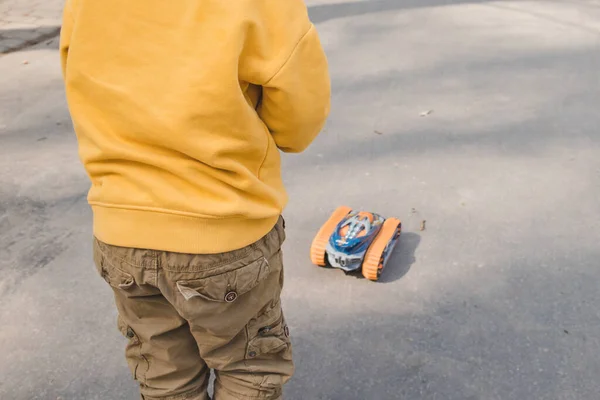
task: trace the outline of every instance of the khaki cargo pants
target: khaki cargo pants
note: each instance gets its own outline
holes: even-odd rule
[[[280,299],[283,282],[283,271],[281,245],[285,238],[283,222],[281,218],[275,228],[261,240],[243,249],[215,255],[194,255],[115,247],[96,241],[94,247],[94,259],[100,274],[113,289],[119,314],[118,327],[127,340],[126,357],[133,376],[140,383],[142,400],[209,400],[207,389],[211,368],[216,374],[214,400],[252,399],[282,399],[282,385],[293,375],[292,352],[288,329],[283,316]]]

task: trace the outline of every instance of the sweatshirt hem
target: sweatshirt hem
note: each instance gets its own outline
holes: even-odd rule
[[[242,217],[220,218],[208,218],[179,213],[175,214],[142,209],[107,207],[93,204],[92,208],[94,216],[94,234],[97,239],[104,243],[116,246],[191,254],[215,254],[240,249],[254,243],[271,231],[279,219],[279,215],[260,219],[250,219]]]

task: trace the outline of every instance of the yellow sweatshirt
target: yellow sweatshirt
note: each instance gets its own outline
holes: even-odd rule
[[[80,156],[92,182],[88,198],[94,212],[94,233],[98,239],[112,245],[187,253],[218,253],[244,247],[259,239],[274,226],[287,200],[280,173],[280,151],[301,153],[322,129],[329,110],[330,86],[326,58],[302,0],[66,0],[61,38],[61,52],[68,104],[78,139]]]

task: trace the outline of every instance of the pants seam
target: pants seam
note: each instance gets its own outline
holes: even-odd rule
[[[158,251],[155,251],[155,266],[155,287],[158,288],[159,280],[159,269],[161,269],[162,268],[160,255]]]
[[[144,355],[142,350],[143,342],[138,338],[140,342],[138,347],[139,353],[140,358],[145,362],[145,371],[143,371],[143,376],[140,377],[140,382],[144,384],[146,384],[147,378],[146,379],[147,374],[150,369],[150,363],[149,358]],[[139,364],[138,367],[139,369]],[[136,370],[137,372],[137,367]]]

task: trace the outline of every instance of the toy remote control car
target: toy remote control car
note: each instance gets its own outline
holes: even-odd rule
[[[375,213],[355,211],[348,207],[339,207],[331,216],[327,222],[322,226],[314,239],[311,248],[311,261],[318,266],[328,266],[338,268],[348,272],[359,271],[362,267],[362,273],[365,278],[374,281],[378,280],[401,234],[401,221],[395,218],[386,219]]]

